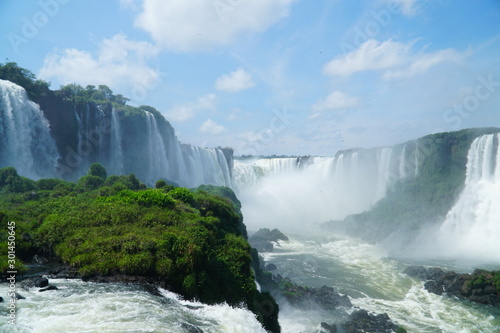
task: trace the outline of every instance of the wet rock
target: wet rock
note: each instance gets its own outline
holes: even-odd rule
[[[260,252],[273,252],[274,248],[274,245],[270,242],[263,240],[250,240],[250,245],[251,243],[252,247],[256,249]]]
[[[59,289],[55,286],[51,285],[49,286],[48,286],[39,290],[39,292],[42,292],[54,290],[58,290]]]
[[[330,325],[325,322],[323,322],[320,324],[322,329],[328,333],[336,333],[337,331],[337,326],[334,324]]]
[[[187,332],[190,333],[203,333],[205,332],[201,329],[190,324],[186,323],[181,323],[181,327]]]
[[[422,266],[408,266],[402,273],[415,278],[419,278],[423,280],[427,280],[428,278],[428,272],[426,268]]]
[[[495,306],[500,304],[500,284],[497,282],[500,281],[500,271],[489,271],[477,269],[471,274],[461,274],[451,271],[444,271],[440,268],[435,267],[427,269],[425,275],[419,266],[410,266],[403,272],[411,276],[418,277],[428,281],[424,284],[425,289],[430,292],[439,295],[446,293],[457,297],[466,299],[473,302]]]
[[[48,286],[49,282],[47,278],[38,276],[39,277],[36,277],[28,278],[20,282],[20,286],[24,289],[27,290],[31,288],[42,288]]]
[[[26,298],[18,293],[15,293],[15,299],[17,300],[21,300],[26,299]]]
[[[277,266],[275,264],[271,263],[267,264],[266,263],[265,270],[269,271],[273,271],[277,269]]]
[[[79,274],[77,270],[73,268],[66,266],[61,266],[49,271],[48,277],[51,278],[60,278],[69,279],[82,278],[81,274]]]
[[[4,302],[4,301],[3,297],[0,297],[0,303]]]
[[[437,267],[432,267],[427,270],[428,274],[427,279],[437,281],[439,281],[443,279],[445,273],[444,272],[441,268]]]
[[[319,288],[313,287],[301,286],[294,283],[288,278],[284,278],[278,275],[274,278],[278,285],[279,294],[296,307],[310,308],[311,304],[316,304],[322,308],[331,310],[340,307],[352,307],[352,303],[347,295],[341,295],[333,290],[335,289],[327,286],[323,286]]]
[[[47,258],[40,256],[36,254],[37,255],[34,255],[31,261],[33,264],[40,265],[44,265],[48,263],[50,261]]]
[[[274,248],[273,242],[276,242],[280,240],[284,241],[288,241],[290,239],[280,231],[276,229],[271,230],[266,228],[262,228],[264,229],[259,229],[256,233],[249,237],[249,241],[252,246],[260,252],[272,252]]]
[[[444,292],[443,286],[435,281],[429,281],[424,284],[424,288],[428,291],[435,294],[440,295]]]
[[[290,239],[280,231],[276,229],[271,230],[266,228],[261,228],[263,229],[259,229],[256,233],[251,236],[251,238],[257,238],[264,239],[264,240],[277,242],[279,240],[287,241]]]
[[[406,332],[406,330],[398,325],[391,321],[390,317],[386,313],[380,314],[373,314],[363,309],[355,311],[349,316],[349,320],[345,323],[342,326],[347,333],[368,332],[379,332],[383,333],[400,332]]]

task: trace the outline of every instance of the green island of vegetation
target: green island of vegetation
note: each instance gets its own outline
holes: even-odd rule
[[[78,271],[82,277],[105,276],[136,276],[145,277],[182,295],[187,299],[195,299],[208,304],[225,302],[234,306],[245,304],[257,317],[266,329],[272,332],[279,332],[278,315],[278,306],[269,293],[261,293],[257,290],[252,269],[252,255],[238,200],[230,188],[204,185],[192,190],[170,185],[160,179],[154,188],[148,188],[133,175],[107,176],[106,171],[100,164],[92,164],[88,174],[74,183],[58,179],[42,179],[35,181],[19,176],[13,167],[0,169],[0,221],[3,226],[0,231],[0,254],[6,259],[8,247],[8,221],[15,221],[17,267],[18,273],[26,269],[22,262],[29,262],[35,254],[57,259]],[[0,265],[2,273],[9,270],[4,260]]]

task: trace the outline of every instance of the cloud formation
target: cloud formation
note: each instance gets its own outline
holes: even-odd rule
[[[118,34],[110,39],[104,39],[99,45],[99,49],[95,54],[77,49],[65,49],[61,51],[57,50],[45,57],[42,68],[39,73],[39,77],[48,80],[55,80],[61,84],[76,83],[84,85],[93,84],[105,84],[114,89],[124,89],[132,85],[150,82],[159,80],[159,71],[149,66],[147,60],[157,55],[159,49],[150,43],[142,41],[131,41],[124,35]]]
[[[215,85],[217,90],[222,91],[230,92],[232,93],[237,92],[254,87],[255,83],[253,82],[251,74],[240,68],[236,69],[238,70],[232,72],[229,74],[223,75],[217,79]]]
[[[462,52],[452,49],[439,50],[435,52],[425,53],[425,51],[413,52],[413,48],[417,40],[413,40],[407,43],[396,42],[390,39],[383,42],[374,39],[370,39],[362,44],[358,49],[343,55],[337,56],[326,64],[323,68],[323,73],[332,76],[343,76],[347,77],[358,72],[371,71],[384,71],[383,76],[384,79],[393,79],[412,76],[424,73],[433,67],[441,63],[450,62],[461,62],[466,56],[468,52]]]
[[[216,123],[211,119],[207,119],[200,127],[198,131],[202,133],[215,135],[220,134],[226,131],[225,127]]]
[[[208,94],[199,98],[194,102],[190,102],[182,104],[175,106],[164,114],[167,120],[172,121],[184,122],[189,120],[195,117],[199,112],[204,111],[214,111],[216,103],[216,98],[215,94]]]
[[[254,0],[250,1],[194,0],[142,0],[140,12],[136,18],[135,25],[150,33],[156,43],[165,49],[179,51],[201,51],[208,50],[216,46],[227,45],[246,33],[256,33],[264,31],[284,17],[288,15],[290,6],[294,0]],[[130,5],[130,0],[124,1]]]
[[[340,91],[334,91],[324,98],[321,99],[313,105],[311,114],[310,118],[314,119],[320,116],[324,111],[341,110],[352,108],[359,106],[359,102],[356,97],[352,97]]]
[[[415,16],[417,13],[419,8],[419,4],[420,0],[384,0],[387,2],[392,3],[398,6],[399,7],[402,14],[409,17]]]

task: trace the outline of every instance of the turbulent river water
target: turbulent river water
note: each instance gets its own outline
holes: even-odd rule
[[[450,297],[431,294],[424,289],[422,281],[413,279],[401,273],[410,264],[434,265],[460,272],[469,272],[474,268],[445,261],[427,261],[419,259],[393,257],[379,247],[351,238],[319,235],[315,236],[290,234],[290,241],[279,241],[272,253],[263,254],[265,261],[274,263],[278,268],[277,273],[290,278],[296,283],[311,286],[333,286],[339,293],[349,295],[354,306],[376,313],[387,313],[391,319],[411,332],[447,333],[470,332],[500,332],[500,308],[475,304]],[[6,303],[0,303],[1,318],[0,332],[26,333],[129,332],[170,332],[174,333],[201,332],[254,333],[265,332],[251,312],[222,304],[211,306],[183,300],[177,295],[161,289],[156,294],[137,286],[83,282],[79,280],[51,279],[50,284],[59,287],[57,291],[40,292],[36,289],[25,290],[18,287],[18,293],[27,298],[17,302],[17,323],[14,327],[6,322],[7,312]],[[323,310],[313,305],[307,310],[298,310],[285,303],[280,303],[280,322],[283,333],[320,333],[320,322],[342,323],[351,309]],[[0,293],[4,298],[7,293],[7,285],[1,284]]]
[[[368,244],[356,239],[330,236],[318,236],[290,235],[290,241],[281,241],[275,248],[273,253],[265,253],[265,261],[274,263],[278,268],[278,274],[290,277],[295,283],[318,287],[323,285],[332,286],[340,293],[349,295],[354,306],[376,313],[387,313],[391,319],[411,332],[445,332],[449,333],[468,332],[500,332],[500,309],[489,306],[479,305],[449,297],[430,294],[424,289],[423,282],[406,276],[401,272],[409,265],[416,264],[442,267],[460,272],[471,272],[473,267],[461,265],[448,261],[440,261],[394,257],[376,245]],[[280,318],[283,332],[318,332],[320,322],[326,322],[330,324],[342,321],[342,311],[326,311],[313,307],[307,311],[297,310],[283,303]]]
[[[210,306],[195,302],[184,301],[176,294],[160,289],[156,295],[140,287],[117,284],[83,282],[79,280],[53,279],[49,282],[60,290],[54,291],[40,292],[36,289],[17,291],[26,299],[18,300],[16,312],[17,317],[16,324],[12,325],[7,322],[6,307],[4,302],[0,307],[3,316],[0,325],[0,333],[78,333],[119,332],[138,333],[149,332],[182,333],[188,332],[225,333],[266,333],[251,312],[244,309],[234,308],[223,304]],[[6,285],[1,285],[0,295],[7,295]]]

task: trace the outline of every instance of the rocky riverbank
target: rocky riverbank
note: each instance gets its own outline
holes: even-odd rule
[[[496,306],[500,305],[500,271],[489,271],[477,269],[471,274],[461,274],[451,271],[444,271],[440,268],[436,267],[426,268],[422,266],[411,266],[405,269],[403,273],[415,278],[426,280],[424,286],[427,291],[438,295],[447,294],[478,303]]]

